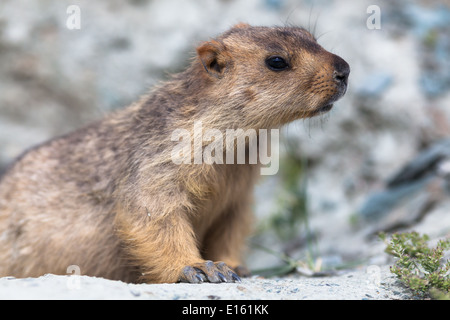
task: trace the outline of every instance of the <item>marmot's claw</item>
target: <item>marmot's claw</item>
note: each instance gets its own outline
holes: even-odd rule
[[[179,280],[181,282],[197,283],[201,283],[204,282],[204,277],[203,275],[199,273],[191,266],[185,266],[183,270]]]
[[[232,275],[232,279],[233,278],[235,282],[242,282],[241,278],[236,274],[234,272]]]
[[[219,262],[205,261],[206,262],[197,263],[190,266],[186,266],[183,270],[179,280],[182,282],[197,283],[201,283],[207,281],[212,283],[229,282],[241,282],[240,277],[230,268],[223,262]]]
[[[220,272],[217,274],[221,281],[223,282],[227,282],[227,280],[225,276],[221,273]]]
[[[203,282],[204,282],[204,280],[203,276],[202,276],[198,274],[196,274],[195,277],[200,283]]]

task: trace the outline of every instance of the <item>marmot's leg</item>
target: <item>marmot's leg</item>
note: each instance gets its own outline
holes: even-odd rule
[[[171,283],[182,281],[196,283],[205,281],[216,282],[235,281],[240,279],[225,263],[206,261],[201,257],[194,232],[191,225],[187,219],[185,213],[181,211],[154,217],[148,216],[137,219],[135,215],[119,211],[116,221],[117,233],[125,245],[125,249],[132,263],[138,266],[142,274],[142,281],[153,283]]]
[[[240,276],[245,277],[251,274],[244,265],[242,261],[243,252],[245,248],[245,242],[250,232],[253,218],[252,212],[247,204],[243,204],[234,206],[224,213],[213,225],[209,230],[203,242],[203,254],[206,259],[217,261],[222,261],[232,268]]]

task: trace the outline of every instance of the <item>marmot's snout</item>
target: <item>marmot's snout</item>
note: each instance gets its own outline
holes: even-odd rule
[[[334,67],[333,78],[336,83],[337,83],[338,87],[338,91],[340,92],[340,96],[342,96],[346,92],[348,81],[348,77],[350,72],[350,68],[348,63],[343,59],[340,57],[336,55],[334,55]]]

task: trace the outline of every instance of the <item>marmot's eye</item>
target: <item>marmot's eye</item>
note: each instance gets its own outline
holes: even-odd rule
[[[266,64],[268,68],[274,71],[281,71],[286,69],[290,66],[289,65],[282,57],[278,56],[272,56],[266,59]]]

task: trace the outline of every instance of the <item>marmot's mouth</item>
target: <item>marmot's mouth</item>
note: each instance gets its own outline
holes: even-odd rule
[[[330,111],[332,109],[333,105],[331,102],[330,104],[328,104],[322,107],[317,110],[317,113],[322,113]]]
[[[312,111],[307,117],[313,117],[327,112],[331,110],[333,106],[333,103],[331,103],[326,105],[325,105]]]

